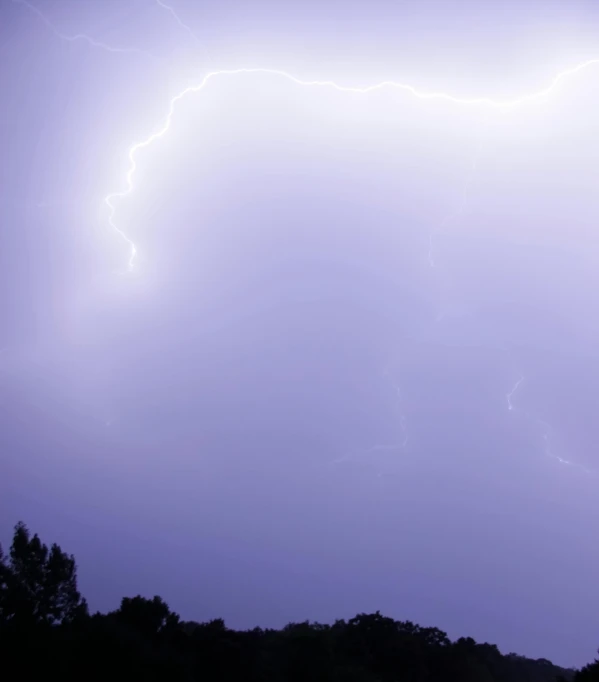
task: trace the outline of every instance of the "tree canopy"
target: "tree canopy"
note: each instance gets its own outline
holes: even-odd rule
[[[206,622],[182,621],[159,596],[123,598],[117,611],[89,615],[87,605],[78,590],[75,558],[54,544],[49,548],[21,522],[16,526],[8,557],[0,550],[0,651],[3,667],[19,679],[36,679],[51,672],[66,680],[105,680],[109,679],[223,682],[443,682],[599,682],[599,660],[578,671],[559,668],[546,659],[533,660],[513,653],[502,655],[496,646],[464,637],[452,642],[446,633],[434,627],[423,627],[409,621],[397,621],[378,612],[325,624],[310,622],[291,623],[280,630],[255,628],[247,631],[230,630],[220,618]]]
[[[52,625],[68,623],[87,614],[87,606],[77,589],[77,579],[75,558],[64,553],[56,543],[49,548],[41,542],[36,533],[32,538],[26,524],[19,523],[15,526],[13,540],[7,561],[0,547],[0,622],[23,625],[42,624]]]

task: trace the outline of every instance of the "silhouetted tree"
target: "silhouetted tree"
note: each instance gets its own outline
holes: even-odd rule
[[[40,679],[50,674],[64,682],[120,680],[155,682],[313,682],[557,682],[559,675],[564,682],[599,682],[599,660],[577,672],[556,667],[546,659],[532,660],[516,654],[502,655],[496,646],[464,637],[452,643],[445,632],[433,627],[422,627],[410,621],[397,621],[378,612],[371,614],[360,613],[347,621],[339,619],[330,625],[311,622],[291,623],[280,630],[257,628],[242,632],[227,628],[222,618],[204,622],[183,622],[159,596],[123,598],[117,611],[88,617],[86,604],[77,590],[75,559],[54,545],[49,549],[21,523],[17,525],[8,558],[0,552],[0,664],[20,679]]]
[[[63,552],[57,544],[53,544],[50,549],[41,542],[37,534],[31,537],[28,528],[22,523],[18,523],[15,527],[8,561],[0,550],[0,620],[5,623],[12,623],[21,625],[44,624],[52,625],[70,622],[87,614],[87,605],[77,589],[76,563],[74,557]]]
[[[578,671],[575,677],[575,682],[599,682],[599,659],[595,659],[595,661]]]
[[[171,612],[169,606],[157,595],[151,600],[138,595],[134,598],[122,598],[120,609],[110,614],[117,622],[128,626],[146,637],[152,637],[168,631],[172,631],[179,625],[179,616]]]

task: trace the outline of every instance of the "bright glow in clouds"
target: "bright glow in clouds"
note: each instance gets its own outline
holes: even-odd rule
[[[445,90],[423,90],[412,84],[393,80],[385,80],[364,86],[344,85],[332,80],[304,79],[283,70],[267,68],[245,68],[214,70],[206,74],[199,83],[185,88],[170,99],[166,117],[162,125],[145,139],[131,146],[128,151],[129,166],[125,177],[124,190],[110,192],[104,199],[109,209],[108,221],[110,226],[129,247],[128,266],[130,271],[135,267],[138,250],[126,228],[119,223],[117,216],[118,201],[126,198],[134,191],[138,152],[164,137],[171,127],[177,106],[186,97],[204,90],[211,80],[235,77],[249,78],[258,74],[272,76],[272,88],[277,87],[277,82],[283,79],[302,87],[315,89],[326,88],[349,94],[366,95],[385,90],[404,92],[418,100],[438,102],[439,106],[464,107],[473,108],[480,112],[481,117],[486,117],[492,112],[503,114],[512,113],[533,102],[543,100],[556,93],[565,80],[585,71],[590,71],[599,66],[599,57],[583,61],[571,67],[560,70],[545,87],[518,97],[504,99],[487,96],[462,97]],[[459,204],[455,211],[446,215],[437,228],[433,229],[429,236],[428,260],[430,267],[435,267],[434,241],[436,236],[450,223],[459,220],[464,214],[468,200],[469,190],[476,173],[484,135],[481,135],[469,170],[465,178]],[[69,42],[83,41],[94,47],[115,53],[138,53],[150,56],[146,51],[131,47],[116,47],[95,39],[85,34],[67,35],[58,30],[37,7],[25,0],[12,0],[16,4],[22,5],[35,14],[59,39]],[[172,6],[160,0],[156,0],[156,5],[168,12],[180,28],[188,34],[200,46],[201,41],[191,27],[182,20]],[[401,450],[407,445],[406,417],[403,411],[400,417],[402,440]],[[523,380],[522,376],[507,396],[508,410],[513,411],[512,398]],[[446,313],[442,309],[435,321],[439,324],[444,318]],[[399,446],[376,446],[376,449],[393,449]],[[483,127],[488,133],[488,119],[484,118]],[[401,388],[394,386],[399,399],[401,395]],[[567,460],[557,458],[561,463],[572,464]],[[542,438],[548,442],[546,430]],[[237,83],[232,79],[232,88]]]
[[[514,99],[499,100],[488,97],[461,98],[442,91],[423,92],[413,85],[394,81],[383,81],[366,87],[345,86],[329,80],[303,80],[289,73],[275,69],[259,68],[244,68],[209,72],[199,84],[187,87],[171,99],[165,122],[161,128],[144,140],[131,146],[128,154],[130,165],[126,177],[126,188],[120,192],[113,192],[106,196],[105,201],[110,210],[109,223],[129,246],[130,252],[128,263],[129,269],[133,267],[137,253],[135,245],[123,229],[119,227],[115,221],[115,199],[124,198],[133,191],[133,177],[137,168],[135,157],[138,151],[149,146],[166,134],[171,126],[177,103],[189,95],[199,92],[204,89],[211,79],[224,76],[247,75],[262,73],[284,78],[301,86],[331,88],[343,92],[357,94],[367,94],[384,89],[393,89],[407,92],[417,98],[424,100],[435,100],[456,105],[490,108],[505,112],[512,110],[529,102],[544,98],[551,94],[564,79],[588,68],[599,65],[599,58],[585,61],[573,67],[560,71],[546,88]],[[429,250],[429,263],[433,265],[432,255]]]
[[[284,71],[264,68],[244,68],[209,72],[198,84],[187,87],[170,100],[167,116],[162,126],[143,141],[133,145],[128,152],[129,164],[124,191],[111,193],[104,198],[109,208],[109,224],[129,246],[128,269],[133,270],[137,254],[135,243],[117,223],[115,200],[126,198],[134,190],[134,176],[137,168],[136,157],[137,153],[165,136],[171,127],[177,104],[188,96],[202,91],[212,79],[234,76],[251,76],[255,74],[265,74],[285,79],[303,87],[316,88],[329,88],[345,93],[365,95],[385,89],[403,91],[418,99],[425,100],[435,100],[444,105],[478,107],[484,111],[493,110],[502,113],[511,112],[531,102],[545,98],[553,94],[564,79],[599,65],[599,59],[591,59],[559,72],[547,87],[517,98],[504,100],[487,97],[458,97],[443,91],[423,91],[409,84],[393,81],[384,81],[368,86],[345,86],[330,80],[304,80]],[[475,175],[482,142],[479,141],[468,173],[465,179],[460,203],[456,212],[446,217],[438,228],[432,231],[429,237],[428,260],[430,267],[435,267],[434,252],[434,238],[450,221],[460,219],[466,208],[469,189]],[[402,445],[376,445],[361,454],[366,455],[379,451],[405,450],[408,440],[406,425],[406,416],[402,413],[400,417],[400,427],[402,435]],[[549,433],[546,427],[543,432],[544,452],[564,465],[580,466],[553,454],[550,447]],[[513,411],[512,398],[525,377],[521,377],[507,396],[508,410]],[[435,321],[440,322],[444,316],[442,310]],[[347,460],[345,456],[335,460],[335,464]],[[401,392],[400,387],[394,386],[399,399]],[[586,473],[593,473],[584,467],[579,466]],[[542,425],[547,424],[541,420],[535,420]]]

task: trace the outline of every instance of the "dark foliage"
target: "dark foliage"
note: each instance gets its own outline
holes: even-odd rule
[[[77,590],[75,558],[60,551],[60,547],[54,543],[49,551],[47,546],[42,544],[37,534],[31,537],[28,529],[22,522],[15,527],[13,539],[8,560],[6,560],[0,547],[0,623],[23,627],[34,625],[49,625],[66,624],[86,615],[88,607]]]
[[[595,660],[594,662],[586,666],[580,671],[577,674],[575,678],[575,682],[599,682],[599,660]]]
[[[204,623],[182,622],[159,596],[149,600],[141,596],[123,599],[118,611],[90,616],[77,588],[75,560],[54,544],[50,550],[22,524],[17,524],[8,559],[0,552],[0,652],[3,671],[10,670],[14,679],[41,679],[42,675],[63,680],[114,680],[232,682],[549,682],[599,682],[599,660],[578,672],[559,668],[545,659],[533,660],[514,654],[502,655],[495,645],[477,643],[470,637],[451,642],[444,632],[374,614],[359,614],[348,621],[340,620],[331,625],[307,622],[290,624],[281,630],[230,631],[221,619]]]

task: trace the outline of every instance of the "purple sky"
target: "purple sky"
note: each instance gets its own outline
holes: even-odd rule
[[[302,80],[334,80],[343,86],[362,87],[388,79],[461,98],[515,99],[550,87],[557,73],[599,56],[599,9],[592,1],[510,2],[382,1],[169,0],[175,14],[155,0],[4,0],[0,5],[0,158],[0,537],[5,545],[19,519],[78,558],[81,587],[93,609],[112,610],[123,596],[160,594],[184,619],[224,618],[231,627],[275,626],[306,619],[326,621],[374,610],[499,644],[500,649],[578,666],[592,659],[599,642],[598,343],[599,62],[564,76],[548,94],[511,108],[418,97],[405,90],[385,89],[367,94],[303,85],[271,72],[221,75],[179,102],[167,133],[137,153],[131,194],[114,201],[114,221],[138,249],[133,271],[128,271],[129,245],[110,227],[106,195],[127,191],[128,151],[164,126],[171,98],[212,70],[250,68],[282,69]]]

